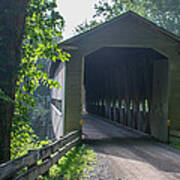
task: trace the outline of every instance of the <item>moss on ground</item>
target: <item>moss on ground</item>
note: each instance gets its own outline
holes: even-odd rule
[[[175,142],[171,142],[170,145],[172,147],[177,150],[180,150],[180,141],[173,141]]]

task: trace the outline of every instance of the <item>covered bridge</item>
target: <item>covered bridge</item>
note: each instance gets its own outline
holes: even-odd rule
[[[70,61],[64,63],[56,62],[51,65],[51,77],[60,82],[64,89],[53,89],[51,93],[52,102],[51,105],[52,119],[54,126],[54,131],[57,138],[62,135],[76,129],[81,129],[82,110],[85,109],[89,112],[96,114],[130,127],[149,134],[154,137],[162,141],[166,142],[168,137],[168,119],[171,120],[171,128],[180,129],[180,43],[180,39],[173,34],[159,27],[135,13],[130,11],[120,16],[93,29],[78,35],[61,43],[61,48],[65,50],[71,54]]]

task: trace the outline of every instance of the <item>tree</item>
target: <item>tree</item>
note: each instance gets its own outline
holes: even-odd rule
[[[15,149],[19,149],[24,150],[23,146],[19,145],[20,143],[16,143],[16,141],[25,144],[33,144],[33,146],[40,143],[36,141],[40,139],[37,136],[33,138],[35,135],[31,128],[31,124],[29,115],[33,110],[38,102],[37,97],[37,91],[40,87],[44,86],[49,89],[53,87],[60,88],[59,83],[54,81],[48,77],[47,64],[49,64],[52,60],[55,61],[57,60],[66,61],[70,55],[60,49],[59,48],[59,43],[62,38],[62,31],[64,23],[62,16],[55,10],[57,6],[55,0],[31,0],[30,5],[28,6],[24,38],[23,42],[22,53],[23,55],[20,66],[21,67],[18,76],[19,77],[17,83],[15,105],[15,111],[13,119],[13,130],[12,128],[13,143],[11,144],[12,152],[12,158],[16,157],[27,151],[17,153]],[[31,136],[27,135],[31,133]],[[21,133],[21,138],[19,138],[20,136]]]
[[[19,1],[12,1],[8,0],[3,2],[3,7],[2,7],[4,14],[1,12],[1,23],[4,28],[0,35],[4,43],[0,45],[1,67],[0,71],[1,75],[0,84],[1,93],[0,114],[0,122],[3,126],[0,126],[0,163],[10,159],[10,146],[11,132],[13,132],[13,136],[21,132],[20,126],[28,123],[28,112],[34,105],[34,101],[33,94],[39,86],[44,85],[48,86],[50,88],[55,87],[57,88],[61,86],[56,82],[48,78],[48,74],[43,71],[43,60],[50,61],[51,60],[55,61],[59,59],[62,61],[68,60],[69,54],[66,53],[59,49],[58,41],[62,38],[61,33],[64,21],[61,15],[55,10],[56,6],[56,0],[41,0]],[[12,118],[13,120],[13,130],[12,127]],[[9,34],[7,33],[7,29],[9,30]],[[6,18],[10,16],[10,19]]]
[[[2,0],[0,7],[0,65],[0,84],[1,92],[2,94],[12,100],[7,102],[7,98],[1,98],[0,101],[0,163],[5,162],[3,161],[9,160],[10,156],[10,152],[9,148],[10,144],[10,136],[12,124],[12,120],[14,109],[15,89],[19,67],[21,60],[21,46],[23,38],[24,29],[26,13],[26,9],[28,0],[21,0],[17,1],[11,0]]]
[[[129,10],[131,10],[148,19],[152,21],[158,25],[163,27],[168,30],[178,35],[180,35],[180,16],[179,12],[180,12],[179,0],[164,0],[160,1],[154,0],[148,0],[144,1],[140,0],[112,0],[108,4],[105,0],[100,0],[95,6],[96,12],[94,16],[93,15],[93,20],[88,23],[87,22],[83,23],[76,28],[76,31],[80,33],[81,29],[84,31],[95,26],[91,26],[94,24],[98,25],[100,23],[102,23],[108,21],[113,18]]]
[[[81,33],[91,29],[101,24],[102,23],[104,22],[101,21],[99,22],[95,20],[91,20],[90,22],[85,21],[85,22],[77,26],[75,29],[76,32]]]
[[[151,4],[155,5],[153,6],[155,7],[151,9],[151,6],[149,13],[148,18],[155,23],[160,26],[177,35],[180,36],[180,11],[179,0],[163,0],[161,1],[151,0]],[[145,14],[145,17],[147,17],[147,14]]]

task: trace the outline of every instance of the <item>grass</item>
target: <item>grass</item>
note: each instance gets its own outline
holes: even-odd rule
[[[63,157],[58,161],[58,164],[55,164],[50,170],[49,176],[41,176],[37,179],[40,180],[74,180],[87,179],[85,178],[89,175],[87,174],[94,169],[95,162],[96,158],[96,154],[91,148],[86,145],[82,145],[73,148]]]
[[[170,146],[177,150],[180,150],[180,141],[174,141],[170,143]]]

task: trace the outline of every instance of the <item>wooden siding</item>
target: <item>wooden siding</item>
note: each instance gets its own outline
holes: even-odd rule
[[[64,131],[64,102],[65,104],[64,100],[65,76],[65,64],[63,63],[61,63],[56,71],[54,76],[54,80],[59,82],[61,86],[61,88],[57,89],[56,88],[52,88],[51,93],[51,116],[53,128],[54,136],[55,134],[56,139],[59,139],[62,135],[63,137]],[[53,101],[58,102],[57,104],[54,104]]]

